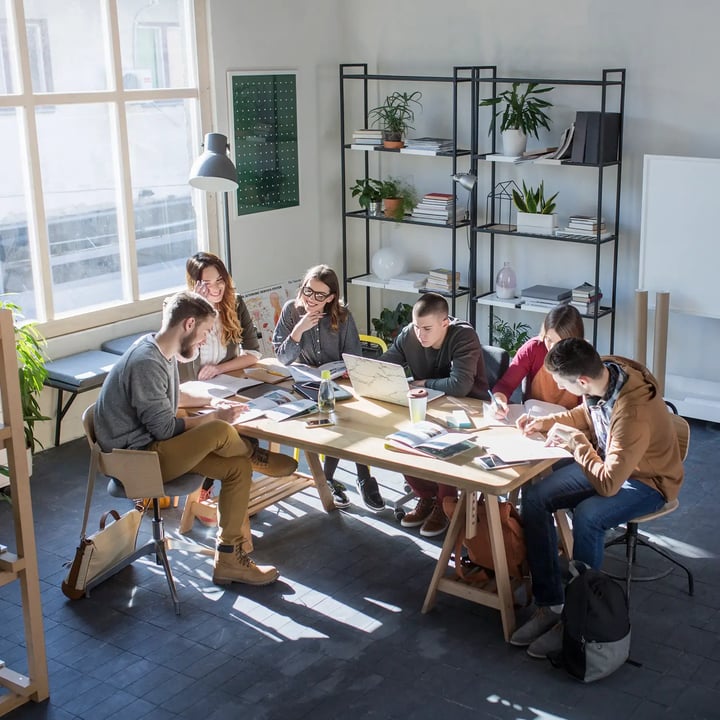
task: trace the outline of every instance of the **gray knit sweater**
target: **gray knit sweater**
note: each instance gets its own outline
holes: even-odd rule
[[[143,337],[128,350],[112,368],[104,382],[95,406],[94,422],[96,438],[102,449],[107,452],[113,449],[145,449],[152,441],[168,439],[183,432],[185,428],[184,420],[176,418],[179,393],[179,384],[177,362],[175,358],[168,360],[161,352],[155,341],[155,333]]]
[[[322,318],[316,327],[304,332],[299,343],[294,341],[290,336],[293,329],[305,312],[304,308],[297,308],[294,300],[288,300],[283,307],[281,315],[272,337],[273,346],[278,360],[285,365],[298,362],[317,367],[327,362],[342,360],[343,353],[359,356],[363,353],[356,324],[349,311],[337,331],[332,329],[329,315]]]

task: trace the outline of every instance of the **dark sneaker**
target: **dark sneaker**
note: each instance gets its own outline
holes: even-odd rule
[[[530,619],[513,633],[510,639],[510,643],[516,646],[525,647],[530,645],[554,626],[559,623],[561,617],[560,613],[555,612],[549,607],[539,607]]]
[[[422,525],[420,531],[420,535],[426,537],[433,537],[443,534],[447,529],[449,522],[441,505],[436,502],[431,512]]]
[[[341,483],[335,480],[332,480],[327,482],[332,492],[334,505],[340,509],[344,509],[350,506],[350,501],[347,495],[345,486]]]
[[[297,461],[290,456],[269,451],[257,445],[254,450],[250,458],[250,462],[253,470],[270,477],[283,477],[291,475],[297,468]]]
[[[266,565],[257,565],[242,549],[242,542],[235,545],[220,545],[216,548],[213,577],[214,584],[223,585],[238,582],[253,585],[264,585],[272,583],[279,577],[279,573],[274,566]]]
[[[554,653],[562,651],[563,639],[563,622],[557,622],[553,627],[535,640],[529,646],[526,652],[531,657],[539,659],[544,659]]]
[[[372,477],[363,480],[358,477],[357,486],[363,502],[366,508],[375,512],[379,512],[385,508],[385,502],[380,493],[376,479]]]
[[[422,525],[430,514],[431,514],[436,504],[435,500],[431,498],[420,498],[417,503],[415,508],[404,516],[401,521],[401,525],[404,527],[414,527]]]

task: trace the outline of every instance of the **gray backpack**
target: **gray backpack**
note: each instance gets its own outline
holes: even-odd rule
[[[608,676],[628,660],[631,636],[628,602],[623,588],[610,577],[577,561],[572,561],[569,566],[573,577],[566,589],[565,603],[562,614],[563,626],[563,648],[550,660],[557,666],[562,666],[574,677],[583,682],[591,682]]]

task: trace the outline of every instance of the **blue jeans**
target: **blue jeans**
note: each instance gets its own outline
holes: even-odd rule
[[[601,496],[594,489],[577,462],[556,469],[549,477],[539,479],[523,487],[521,508],[535,603],[539,606],[557,605],[565,601],[558,559],[558,540],[553,515],[557,509],[573,509],[573,558],[584,562],[598,570],[603,561],[605,534],[607,530],[631,519],[657,510],[664,505],[665,499],[661,493],[644,483],[632,478],[628,479],[616,494],[610,497]]]

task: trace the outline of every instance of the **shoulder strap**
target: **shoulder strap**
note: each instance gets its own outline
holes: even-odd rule
[[[81,541],[86,538],[86,532],[92,498],[94,490],[94,481],[96,473],[97,473],[99,464],[97,451],[93,448],[91,451],[91,457],[88,477],[88,481],[83,519],[80,537]]]

